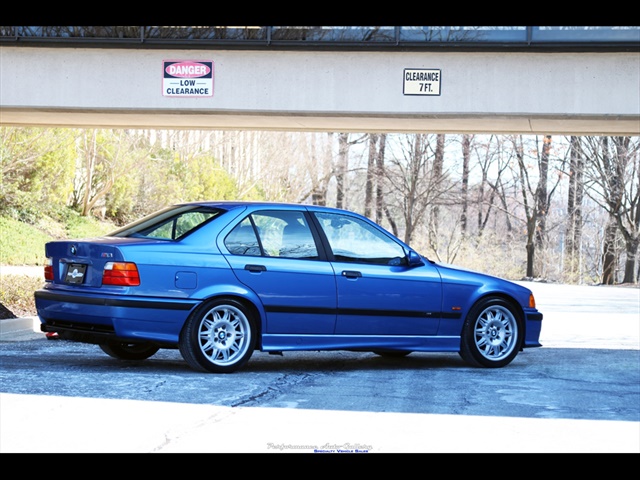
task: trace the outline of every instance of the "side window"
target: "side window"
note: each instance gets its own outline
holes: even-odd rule
[[[365,263],[385,265],[401,265],[405,263],[405,252],[403,247],[368,223],[358,218],[340,214],[322,213],[317,213],[316,216],[328,240],[336,261],[344,262]]]
[[[318,259],[318,253],[314,238],[302,212],[294,211],[262,211],[262,212],[251,214],[258,228],[261,241],[266,252],[269,256],[302,259]]]
[[[211,214],[207,214],[200,212],[189,212],[182,215],[176,219],[175,230],[174,235],[176,239],[181,237],[210,218]]]
[[[318,253],[314,238],[302,212],[290,211],[260,211],[252,214],[235,227],[225,238],[225,245],[231,253],[237,255],[283,257],[301,259],[318,259]],[[259,236],[259,240],[256,234],[256,228]]]
[[[246,218],[230,232],[225,239],[225,245],[230,253],[237,255],[261,256],[262,252],[253,227],[249,219]]]
[[[312,233],[303,218],[291,218],[287,225],[283,227],[282,240],[279,255],[283,257],[295,258],[314,259],[318,259],[318,254],[315,242]]]

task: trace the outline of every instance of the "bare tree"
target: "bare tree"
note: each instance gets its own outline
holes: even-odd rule
[[[347,208],[346,187],[346,182],[349,169],[349,151],[351,146],[355,144],[360,143],[367,138],[366,134],[359,137],[354,140],[349,139],[349,133],[338,133],[338,155],[337,164],[335,168],[336,188],[336,208]]]
[[[314,165],[315,175],[312,176],[310,197],[313,205],[326,205],[327,199],[328,184],[332,174],[332,170],[331,166],[333,157],[332,152],[332,145],[333,133],[329,132],[321,135],[319,145],[315,141],[318,137],[314,135],[313,151],[312,158],[312,165]]]
[[[383,216],[383,210],[385,207],[383,195],[383,182],[385,171],[384,159],[386,147],[387,134],[379,134],[379,146],[376,159],[376,181],[375,204],[376,213],[375,214],[375,220],[377,223],[381,223]]]
[[[376,159],[376,172],[375,219],[377,223],[382,224],[384,218],[387,220],[390,229],[394,235],[399,236],[399,232],[397,223],[384,197],[384,184],[386,177],[385,160],[385,156],[387,140],[387,134],[379,134],[379,146]]]
[[[339,145],[338,156],[338,163],[335,170],[336,186],[336,208],[343,208],[345,205],[345,177],[348,170],[348,152],[349,150],[348,133],[338,133],[338,140]]]
[[[590,161],[586,165],[586,194],[607,211],[609,218],[603,249],[603,283],[608,284],[615,283],[615,266],[617,262],[617,253],[615,247],[615,231],[619,231],[624,239],[626,256],[623,283],[635,283],[637,272],[636,266],[640,239],[640,175],[639,142],[635,136],[633,142],[631,137],[584,137],[582,147]]]
[[[565,254],[566,258],[564,266],[566,274],[572,279],[579,278],[579,271],[582,230],[582,206],[584,191],[584,166],[585,160],[584,155],[581,150],[579,137],[573,136],[570,139],[569,185],[567,203],[567,222],[565,234]]]
[[[471,144],[473,136],[465,133],[462,137],[462,157],[463,161],[462,172],[461,193],[462,199],[462,210],[460,220],[462,234],[465,235],[467,231],[468,202],[469,200],[468,196],[469,174],[469,166],[471,151]]]
[[[548,190],[549,158],[552,141],[552,135],[546,135],[543,139],[543,143],[542,148],[539,154],[539,178],[536,189],[536,209],[537,225],[535,238],[536,248],[540,249],[544,247],[547,233],[546,226],[547,217],[549,212],[550,200]]]
[[[504,142],[502,137],[492,135],[484,142],[474,142],[473,149],[477,163],[480,168],[480,180],[474,188],[475,198],[474,204],[477,210],[476,227],[478,237],[482,236],[496,203],[496,194],[501,204],[500,208],[505,213],[506,229],[509,233],[512,229],[510,217],[512,215],[508,203],[506,188],[503,182],[503,175],[510,165],[510,156],[505,154]]]
[[[436,134],[436,146],[433,158],[432,167],[432,177],[436,179],[443,179],[444,160],[445,134]],[[436,237],[439,236],[439,224],[440,206],[438,201],[434,201],[431,206],[431,211],[429,217],[430,222],[429,227],[429,244],[433,245],[437,245]]]
[[[436,142],[436,136],[425,134],[414,134],[401,136],[400,145],[402,156],[390,155],[385,170],[390,190],[390,194],[395,200],[404,220],[404,241],[410,244],[414,232],[418,225],[425,224],[425,216],[430,205],[434,205],[450,187],[446,181],[446,173],[442,172],[436,177],[433,167],[433,161],[435,154],[435,147],[431,144]]]
[[[551,203],[551,197],[559,182],[560,176],[551,189],[548,188],[549,150],[552,138],[548,135],[544,137],[542,150],[539,146],[538,136],[534,140],[535,144],[534,148],[530,148],[524,144],[524,138],[520,135],[512,137],[514,152],[518,164],[517,176],[526,228],[526,245],[527,257],[526,276],[530,278],[537,276],[542,269],[535,262],[536,247],[541,245],[546,233],[546,218],[548,214],[548,207]],[[529,158],[532,153],[536,158]],[[537,177],[537,185],[533,184]]]
[[[368,158],[366,176],[365,192],[364,211],[364,215],[370,218],[373,205],[373,200],[374,183],[376,179],[376,171],[377,167],[376,163],[377,157],[377,148],[378,135],[372,133],[368,135],[368,142],[369,146],[368,153]]]
[[[385,163],[385,154],[387,134],[375,134],[371,133],[366,135],[368,139],[368,146],[364,203],[364,216],[374,219],[380,225],[385,217],[393,233],[397,235],[397,224],[386,204],[384,199]]]

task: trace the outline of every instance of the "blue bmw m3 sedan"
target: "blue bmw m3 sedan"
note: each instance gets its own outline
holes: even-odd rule
[[[118,359],[144,360],[164,348],[178,349],[189,367],[203,372],[232,373],[246,365],[255,350],[266,352],[337,350],[363,351],[388,356],[404,356],[414,352],[456,352],[471,366],[493,368],[506,366],[525,348],[538,347],[543,315],[537,309],[531,290],[503,279],[431,261],[371,220],[354,212],[322,206],[260,202],[212,201],[175,204],[102,237],[46,243],[45,283],[34,295],[42,331],[67,340],[96,344],[107,354]]]

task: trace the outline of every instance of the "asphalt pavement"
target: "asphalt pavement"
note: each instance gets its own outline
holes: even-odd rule
[[[255,408],[214,405],[194,405],[177,402],[154,402],[117,399],[62,397],[0,392],[0,453],[59,452],[147,452],[322,453],[326,452],[379,453],[539,453],[554,452],[577,453],[640,453],[640,422],[549,418],[521,418],[485,416],[333,411],[296,408]],[[566,348],[640,350],[640,289],[636,287],[584,286],[558,285],[518,281],[531,288],[544,315],[541,339],[544,348]],[[43,341],[37,317],[0,320],[0,342]],[[82,412],[117,412],[118,421],[114,423],[112,415],[91,416],[92,421],[69,424],[68,419]],[[367,439],[356,444],[317,445],[317,438]],[[488,435],[496,436],[495,442],[477,442]],[[121,424],[136,435],[122,435]],[[237,438],[240,431],[243,438],[240,448]]]

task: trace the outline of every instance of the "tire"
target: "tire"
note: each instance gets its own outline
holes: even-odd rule
[[[98,345],[102,350],[111,357],[123,360],[144,360],[154,355],[160,349],[157,346],[146,343],[139,343],[119,342],[114,341]]]
[[[462,330],[460,356],[469,364],[476,367],[497,368],[508,365],[516,356],[521,348],[522,338],[522,323],[517,313],[509,303],[496,297],[490,297],[479,302],[473,306],[466,318]]]
[[[253,317],[241,303],[232,299],[220,299],[206,302],[195,310],[187,320],[180,336],[179,347],[182,356],[189,366],[196,370],[214,373],[231,373],[237,371],[247,363],[253,352],[256,342],[256,330]]]

